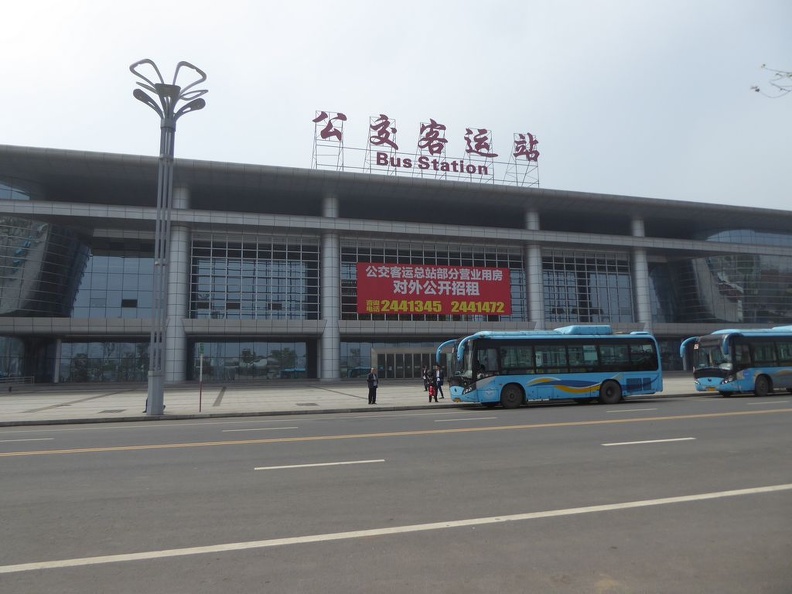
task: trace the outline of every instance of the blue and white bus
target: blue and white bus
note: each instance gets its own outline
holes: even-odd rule
[[[680,345],[680,354],[684,360],[689,350],[696,390],[718,392],[723,396],[742,393],[753,393],[758,396],[766,396],[776,389],[786,389],[792,392],[792,326],[779,326],[768,329],[722,329],[705,336],[688,338]]]
[[[437,361],[450,349],[448,380],[452,399],[456,402],[480,403],[486,406],[501,405],[505,408],[515,408],[530,402],[571,399],[580,402],[619,403],[625,396],[658,393],[663,389],[660,351],[656,339],[647,332],[615,334],[609,325],[577,325],[546,331],[484,331],[443,343],[437,350]]]

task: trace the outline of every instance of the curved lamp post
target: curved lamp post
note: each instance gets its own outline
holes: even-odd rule
[[[145,59],[130,65],[130,71],[144,82],[137,81],[138,88],[133,91],[134,97],[154,110],[160,116],[161,128],[154,254],[151,339],[149,356],[148,391],[146,411],[149,416],[158,416],[164,413],[164,379],[165,361],[164,352],[167,323],[168,277],[168,268],[173,182],[174,145],[176,122],[183,114],[202,109],[206,103],[202,96],[209,90],[193,88],[206,81],[206,74],[188,62],[180,61],[177,65],[172,84],[165,83],[159,70],[153,60]],[[182,69],[191,70],[193,82],[183,87],[177,85],[177,80]],[[140,72],[144,69],[153,71],[149,78]]]

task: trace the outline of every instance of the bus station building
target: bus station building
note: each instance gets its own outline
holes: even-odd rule
[[[722,328],[767,327],[792,323],[792,211],[457,181],[448,179],[176,159],[169,248],[165,383],[197,380],[200,368],[205,381],[234,382],[300,378],[331,380],[364,376],[372,365],[386,378],[418,380],[440,342],[481,330],[551,329],[572,324],[610,324],[617,332],[649,331],[661,344],[664,370],[683,369],[678,347],[683,339]],[[25,376],[40,382],[145,382],[151,326],[158,159],[154,157],[0,145],[0,377]],[[416,297],[417,283],[398,284],[401,277],[436,274],[463,276],[471,271],[500,273],[506,307],[434,308],[435,300]],[[404,292],[386,310],[365,308],[361,275],[371,268],[373,275],[391,275]]]

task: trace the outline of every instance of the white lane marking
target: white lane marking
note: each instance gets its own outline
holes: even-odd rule
[[[231,429],[225,429],[220,432],[234,432],[257,431],[265,431],[288,430],[293,430],[299,428],[296,426],[287,427],[275,427],[253,428]]]
[[[469,417],[465,418],[447,419],[436,419],[434,422],[438,423],[443,422],[459,422],[479,420],[488,420],[497,419],[498,417],[493,416],[491,417]]]
[[[757,402],[753,402],[745,403],[748,405],[771,405],[781,403],[787,403],[790,401],[782,401],[772,400],[774,401]]]
[[[642,409],[625,409],[613,410],[609,410],[606,412],[610,414],[623,413],[627,413],[643,411],[654,411],[659,410],[656,408],[646,408]]]
[[[289,469],[300,468],[323,467],[330,466],[351,465],[358,464],[381,463],[386,461],[383,459],[379,459],[375,460],[369,460],[349,461],[325,463],[320,463],[296,465],[273,466],[269,467],[255,467],[254,470],[270,470]]]
[[[637,501],[500,516],[363,530],[244,542],[123,554],[78,558],[0,566],[0,574],[49,569],[160,559],[167,557],[176,557],[266,548],[299,544],[314,543],[412,533],[463,527],[487,525],[510,522],[621,510],[751,495],[792,490],[792,483],[769,486]]]
[[[636,441],[628,442],[606,443],[600,444],[606,447],[611,446],[633,445],[644,444],[664,443],[669,442],[673,442],[694,440],[697,438],[691,437],[687,437],[683,438],[679,438],[663,439],[654,440]]]
[[[41,441],[54,440],[54,438],[50,437],[48,438],[30,438],[16,439],[12,439],[0,440],[0,443],[21,442],[34,441]]]

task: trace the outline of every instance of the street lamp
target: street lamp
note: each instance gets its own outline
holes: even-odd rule
[[[193,89],[206,80],[206,74],[188,62],[180,61],[177,65],[172,84],[165,83],[159,70],[153,60],[145,59],[130,65],[130,71],[145,82],[136,82],[141,87],[133,90],[133,96],[150,107],[160,116],[161,128],[155,236],[152,302],[152,318],[146,411],[149,416],[158,416],[164,413],[164,375],[165,361],[164,352],[167,323],[168,277],[168,264],[173,186],[174,145],[176,122],[183,114],[202,109],[206,102],[201,96],[207,93],[206,89]],[[182,88],[176,82],[182,69],[190,69],[197,79]],[[156,76],[147,77],[139,72],[147,66]]]

